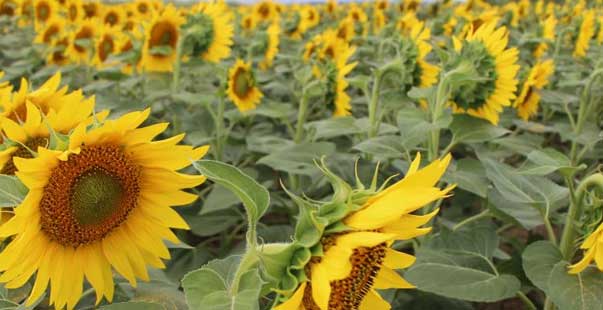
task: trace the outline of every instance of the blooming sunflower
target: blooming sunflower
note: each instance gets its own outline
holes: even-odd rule
[[[30,91],[27,79],[21,79],[20,87],[18,91],[12,93],[10,100],[4,100],[0,102],[1,107],[0,118],[3,119],[9,119],[20,122],[27,119],[27,110],[26,103],[31,102],[32,103],[45,114],[52,108],[56,110],[61,106],[63,101],[62,98],[67,91],[66,87],[59,89],[61,81],[59,72],[49,79],[38,88]]]
[[[471,65],[476,73],[484,78],[452,89],[451,104],[455,113],[464,113],[487,120],[494,124],[498,123],[500,113],[504,106],[509,106],[514,98],[518,83],[516,76],[520,66],[516,64],[518,57],[518,50],[514,48],[507,49],[508,35],[505,27],[495,29],[495,23],[489,23],[481,26],[476,30],[470,29],[465,40],[453,39],[454,47],[458,55],[451,63],[447,65],[448,69],[463,63]]]
[[[102,3],[98,0],[86,0],[82,5],[83,12],[84,14],[84,18],[96,18],[100,17],[102,8]]]
[[[549,83],[549,77],[553,74],[554,68],[554,64],[552,60],[548,60],[543,62],[538,62],[530,71],[522,87],[521,91],[514,104],[515,107],[520,118],[527,121],[529,118],[537,113],[540,96],[539,91]]]
[[[41,29],[45,24],[48,21],[59,14],[59,9],[55,1],[47,0],[39,0],[34,2],[34,13],[35,29]]]
[[[64,19],[60,17],[52,17],[37,34],[34,40],[35,43],[50,45],[52,43],[53,39],[59,36],[61,32],[65,32],[66,23]]]
[[[71,33],[70,44],[67,51],[73,61],[80,64],[85,64],[90,62],[94,54],[94,41],[98,33],[97,27],[98,29],[99,21],[96,19],[85,19],[80,22],[74,32]]]
[[[145,25],[146,40],[143,47],[141,63],[144,69],[149,71],[166,72],[171,71],[177,56],[176,52],[178,41],[180,37],[180,26],[185,22],[184,18],[180,16],[175,8],[169,4],[161,14],[156,14],[151,22]],[[167,48],[167,50],[157,50],[161,48]]]
[[[598,269],[603,271],[603,247],[600,245],[603,244],[603,223],[598,226],[598,227],[595,231],[590,234],[584,241],[580,247],[581,249],[586,250],[581,260],[573,265],[569,266],[569,274],[575,274],[579,273],[589,266],[592,261],[594,260]]]
[[[33,0],[19,0],[18,3],[17,9],[17,13],[19,17],[18,26],[23,27],[30,24],[34,17]]]
[[[419,21],[414,12],[409,12],[401,16],[396,25],[397,29],[402,33],[408,33]]]
[[[395,288],[415,288],[394,270],[410,267],[415,261],[415,256],[394,250],[392,246],[394,241],[411,239],[428,233],[432,228],[421,228],[438,213],[438,209],[425,215],[414,215],[413,212],[434,201],[447,197],[454,186],[450,186],[442,190],[435,185],[447,169],[451,155],[435,161],[420,170],[420,155],[416,156],[403,180],[385,188],[385,183],[379,190],[374,183],[368,189],[360,183],[356,190],[322,166],[323,171],[329,179],[334,189],[334,199],[322,205],[303,200],[300,204],[300,218],[305,221],[303,229],[296,228],[296,239],[291,245],[294,251],[309,259],[294,260],[284,273],[291,275],[289,279],[282,280],[279,289],[281,303],[274,310],[332,310],[336,309],[363,310],[391,309],[389,303],[382,298],[376,290]]]
[[[92,63],[98,68],[101,69],[110,66],[115,65],[115,63],[112,64],[107,62],[109,57],[114,54],[118,51],[117,38],[119,32],[116,28],[105,25],[100,28],[98,37],[96,39],[94,44],[96,52]]]
[[[439,72],[440,71],[438,67],[429,63],[425,59],[432,49],[432,47],[429,43],[431,32],[430,28],[424,27],[424,22],[419,22],[411,29],[410,37],[416,48],[416,62],[418,66],[416,68],[413,72],[413,84],[423,88],[429,87],[436,83]]]
[[[121,6],[113,5],[108,6],[104,6],[102,9],[102,19],[103,23],[111,27],[114,27],[120,25],[125,22],[126,18],[125,12]]]
[[[383,10],[376,10],[374,11],[373,20],[373,33],[377,34],[378,33],[383,29],[387,22],[387,17]]]
[[[338,6],[337,0],[328,0],[326,1],[325,10],[328,15],[334,16],[336,14]]]
[[[279,46],[280,42],[280,37],[279,39],[281,29],[279,23],[272,23],[267,30],[267,34],[266,47],[264,53],[264,58],[259,65],[262,70],[265,70],[271,67],[274,59],[278,53]]]
[[[72,60],[67,53],[67,50],[71,44],[71,39],[69,33],[64,33],[59,35],[52,43],[53,51],[47,55],[46,59],[47,63],[62,66],[67,64]]]
[[[259,88],[257,87],[255,77],[250,64],[245,62],[238,58],[234,65],[229,69],[228,86],[226,91],[228,96],[242,113],[243,112],[254,109],[260,101],[263,95]]]
[[[595,10],[587,10],[583,15],[583,19],[581,24],[579,33],[575,43],[575,48],[573,54],[573,56],[577,58],[581,57],[585,57],[590,44],[591,39],[595,33]]]
[[[256,3],[253,9],[253,13],[256,20],[260,22],[271,22],[278,17],[278,14],[276,6],[271,0],[263,0],[263,1]]]
[[[318,25],[320,21],[320,15],[316,7],[311,5],[305,5],[301,10],[301,14],[300,18],[301,18],[299,27],[302,34]]]
[[[40,99],[30,96],[25,104],[26,106],[26,114],[22,124],[19,123],[9,118],[3,118],[1,128],[4,135],[9,141],[9,147],[0,152],[0,174],[10,175],[14,175],[16,171],[16,167],[14,163],[16,158],[33,158],[33,152],[40,147],[46,147],[51,141],[51,134],[56,133],[63,134],[67,134],[78,125],[85,122],[90,123],[95,119],[90,117],[94,109],[94,98],[85,99],[81,91],[66,93],[60,91],[58,96],[46,97],[52,100],[43,105],[49,106],[47,113],[43,115],[39,109],[32,103],[29,100],[35,98],[39,103]],[[107,114],[103,113],[97,117],[102,120]],[[52,78],[60,80],[60,73]],[[52,91],[52,89],[44,89],[44,91]]]
[[[541,27],[542,31],[542,39],[549,41],[553,41],[555,38],[555,29],[557,24],[557,20],[553,14],[544,21]],[[548,50],[549,44],[548,42],[540,42],[537,46],[533,53],[534,58],[539,58],[543,56],[546,51]]]
[[[256,25],[256,21],[254,15],[252,14],[246,14],[241,20],[241,26],[244,31],[250,31],[254,29]]]
[[[111,302],[114,292],[112,267],[135,287],[137,278],[149,280],[146,264],[158,268],[164,268],[162,260],[169,258],[169,253],[161,239],[180,242],[169,228],[189,229],[187,224],[170,206],[186,205],[197,199],[197,195],[187,193],[182,190],[202,184],[204,177],[187,175],[176,172],[202,157],[207,151],[207,147],[196,148],[177,144],[184,136],[180,135],[165,140],[153,141],[155,137],[167,128],[165,123],[138,128],[148,117],[150,110],[133,112],[88,130],[84,124],[77,127],[69,138],[69,150],[65,152],[38,147],[38,157],[30,159],[16,159],[17,177],[29,188],[29,192],[21,205],[16,208],[14,217],[0,228],[0,236],[13,238],[0,254],[0,270],[5,271],[0,278],[10,288],[20,287],[37,271],[32,291],[27,301],[28,306],[39,298],[50,284],[50,304],[57,308],[74,308],[82,294],[84,277],[96,291],[97,303],[104,297]],[[63,273],[64,268],[55,268],[51,266],[69,266],[69,273]]]
[[[234,33],[233,16],[226,4],[222,2],[217,2],[213,3],[203,3],[203,6],[197,6],[201,15],[193,27],[199,27],[198,39],[195,46],[194,53],[200,54],[203,59],[210,62],[216,63],[225,58],[229,57],[231,53],[231,47],[233,44],[233,37]]]
[[[17,2],[14,0],[1,0],[0,3],[0,16],[15,16],[17,12]]]
[[[83,18],[84,14],[83,9],[83,5],[81,1],[82,0],[69,0],[67,4],[66,5],[66,16],[67,20],[72,23],[76,23]]]
[[[341,38],[342,39],[346,42],[350,42],[354,37],[355,33],[354,22],[352,19],[348,18],[343,18],[339,23],[337,29],[337,37]]]
[[[136,13],[139,18],[143,19],[152,17],[153,12],[154,8],[150,0],[136,0],[133,4]]]

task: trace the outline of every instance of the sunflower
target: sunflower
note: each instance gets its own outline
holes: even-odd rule
[[[69,0],[69,1],[66,5],[66,16],[68,20],[72,23],[76,23],[80,21],[80,20],[84,18],[84,13],[82,0]]]
[[[84,18],[93,19],[91,18],[96,18],[100,17],[102,8],[102,4],[101,4],[100,0],[85,0],[85,1],[82,5],[83,12],[84,14]]]
[[[29,25],[34,18],[33,0],[19,0],[18,3],[17,9],[17,13],[19,17],[18,26],[23,27]]]
[[[385,11],[388,9],[389,5],[389,1],[387,0],[377,0],[376,2],[375,0],[374,9],[376,11]]]
[[[39,0],[34,2],[34,14],[35,28],[38,29],[42,28],[45,24],[48,21],[59,14],[59,9],[55,1],[47,0]]]
[[[4,72],[0,70],[0,102],[2,102],[8,98],[11,95],[12,87],[8,81],[3,81],[4,76]]]
[[[113,5],[103,7],[102,12],[102,19],[103,23],[111,27],[114,27],[120,25],[125,22],[126,18],[125,12],[121,6]]]
[[[553,41],[555,38],[555,29],[557,24],[557,20],[553,14],[544,21],[541,27],[542,31],[542,39],[549,41]],[[549,46],[549,42],[540,42],[537,46],[532,55],[536,58],[542,57],[547,50]]]
[[[532,116],[537,113],[540,96],[539,91],[549,83],[549,77],[554,73],[554,64],[552,60],[548,60],[543,62],[538,62],[530,71],[525,81],[524,82],[520,93],[514,104],[514,106],[517,110],[519,117],[526,121]]]
[[[586,53],[589,47],[590,41],[595,33],[595,10],[587,10],[587,12],[583,14],[583,18],[575,45],[573,56],[577,58],[586,56]]]
[[[170,4],[161,14],[156,14],[151,22],[145,25],[146,38],[144,44],[142,54],[141,64],[145,70],[161,72],[167,72],[171,71],[176,60],[176,52],[178,41],[180,37],[180,26],[186,21],[178,13],[176,9]],[[160,48],[166,48],[166,50],[157,51]]]
[[[233,102],[241,112],[245,112],[254,109],[260,101],[263,96],[262,92],[257,88],[255,77],[250,64],[245,62],[238,58],[236,62],[229,70],[228,84],[227,91],[227,95]]]
[[[66,87],[59,89],[60,83],[61,82],[59,72],[42,84],[38,89],[30,91],[28,81],[22,78],[19,90],[11,94],[10,100],[4,100],[0,102],[1,107],[0,119],[10,119],[14,121],[20,122],[27,119],[27,110],[26,103],[31,102],[32,103],[45,114],[52,108],[56,110],[61,106],[63,97],[67,91]]]
[[[105,67],[115,65],[115,63],[108,63],[107,61],[110,56],[116,54],[117,50],[118,52],[117,38],[119,31],[115,28],[105,25],[100,28],[99,35],[95,41],[95,48],[96,52],[93,61],[93,63],[97,68],[101,69]]]
[[[0,270],[5,271],[0,278],[10,288],[20,287],[37,271],[32,291],[26,303],[30,305],[40,297],[51,283],[50,304],[57,308],[74,308],[82,294],[84,277],[96,291],[97,303],[104,297],[111,302],[114,292],[112,267],[135,287],[137,278],[148,281],[147,264],[156,268],[166,267],[161,259],[168,259],[170,255],[161,239],[180,242],[169,228],[188,229],[188,225],[170,206],[188,205],[197,199],[197,195],[186,193],[183,189],[197,186],[204,181],[204,177],[187,175],[176,172],[202,157],[207,151],[207,147],[196,148],[176,144],[184,138],[184,134],[159,141],[151,141],[167,128],[165,123],[138,128],[148,117],[151,111],[133,112],[88,130],[84,124],[77,127],[69,137],[69,151],[60,151],[39,147],[36,159],[16,159],[17,177],[29,188],[29,192],[21,205],[16,208],[14,217],[0,228],[0,236],[15,236],[0,254]],[[64,273],[62,268],[51,268],[55,266],[69,266],[69,273]]]
[[[253,10],[255,19],[260,22],[271,22],[278,17],[278,14],[276,6],[271,0],[264,0],[255,4]]]
[[[123,56],[126,53],[130,53],[130,57],[129,57],[124,61],[125,63],[122,67],[122,72],[126,74],[131,74],[135,71],[133,70],[138,67],[140,63],[140,54],[136,52],[135,47],[135,38],[138,36],[135,34],[128,34],[130,35],[122,34],[118,34],[116,40],[116,53]]]
[[[139,18],[142,19],[153,17],[152,16],[154,8],[150,0],[136,0],[133,4],[136,13]]]
[[[89,63],[91,61],[94,54],[94,42],[98,33],[97,29],[100,22],[96,19],[87,19],[80,22],[76,30],[71,34],[70,43],[67,53],[68,53],[74,62],[81,64]]]
[[[383,10],[376,10],[374,11],[373,20],[373,33],[377,34],[378,33],[383,29],[387,22],[387,17]]]
[[[54,41],[53,39],[52,45],[53,51],[47,55],[46,59],[47,63],[62,66],[68,64],[71,60],[67,52],[68,49],[71,44],[71,39],[69,33],[64,33],[59,35]]]
[[[10,118],[3,118],[1,127],[4,136],[8,138],[10,145],[7,149],[0,151],[0,174],[15,175],[16,169],[14,162],[15,158],[33,158],[32,152],[41,147],[46,147],[50,142],[51,133],[67,134],[78,125],[85,122],[90,123],[94,120],[90,117],[94,108],[94,99],[85,99],[81,91],[67,93],[63,90],[58,91],[55,89],[42,87],[37,94],[48,92],[44,96],[30,95],[25,104],[26,111],[22,124]],[[57,86],[60,81],[60,74],[57,73],[49,84]],[[31,101],[39,103],[46,107],[47,112],[43,114]],[[54,93],[54,96],[48,96],[48,93]],[[42,100],[49,100],[43,103]]]
[[[418,24],[420,22],[416,16],[417,15],[413,12],[409,12],[401,16],[396,25],[397,29],[402,33],[407,33],[412,29],[414,25]]]
[[[475,74],[482,75],[482,79],[473,81],[460,86],[453,89],[451,96],[451,104],[455,113],[464,113],[487,120],[494,124],[498,123],[500,113],[504,106],[509,106],[514,98],[518,83],[516,76],[520,66],[516,64],[518,57],[518,50],[514,48],[506,49],[508,41],[508,33],[505,27],[495,29],[495,23],[489,23],[481,26],[476,30],[470,29],[465,40],[461,41],[455,38],[453,42],[457,55],[447,67],[449,69],[462,63],[473,65]]]
[[[341,38],[342,39],[346,42],[350,42],[354,37],[355,33],[354,22],[352,19],[348,18],[343,18],[339,23],[337,29],[337,37]]]
[[[267,34],[266,47],[264,53],[264,58],[259,65],[262,70],[265,70],[271,67],[274,59],[278,53],[280,41],[279,37],[281,29],[278,23],[272,23],[267,30]]]
[[[14,0],[0,0],[0,16],[15,16],[17,12],[18,3]]]
[[[395,270],[409,267],[416,261],[414,256],[392,249],[393,241],[410,239],[429,233],[431,228],[420,227],[427,223],[438,213],[438,209],[425,215],[415,215],[411,213],[437,200],[447,197],[454,186],[450,186],[443,190],[435,186],[446,170],[451,158],[449,154],[440,160],[436,160],[422,169],[418,169],[420,164],[420,155],[416,156],[404,179],[384,189],[385,185],[378,189],[374,183],[369,189],[360,184],[356,190],[322,166],[323,171],[331,181],[335,194],[333,200],[321,205],[306,201],[299,207],[306,209],[299,215],[307,220],[305,230],[299,233],[300,240],[292,242],[292,247],[308,252],[309,259],[304,264],[293,261],[286,273],[294,275],[290,283],[282,283],[280,300],[284,300],[274,310],[321,310],[348,309],[353,310],[390,309],[390,304],[380,296],[377,290],[395,288],[415,288],[412,284],[403,279]]]
[[[241,20],[241,25],[242,29],[248,32],[256,28],[256,21],[254,15],[252,14],[246,14]]]
[[[597,229],[593,232],[585,239],[580,247],[581,249],[585,250],[583,257],[580,261],[570,266],[569,267],[569,274],[575,274],[579,273],[588,267],[593,260],[595,261],[596,265],[599,270],[603,271],[603,247],[599,244],[603,244],[603,223],[597,227]]]
[[[35,43],[50,45],[55,38],[59,36],[61,32],[65,32],[66,23],[64,19],[60,17],[52,17],[37,34],[34,40],[34,44]]]
[[[318,25],[320,21],[320,15],[316,7],[311,5],[305,5],[301,10],[301,18],[299,27],[302,34]]]
[[[209,62],[217,63],[221,60],[230,56],[233,43],[234,28],[233,21],[233,15],[225,3],[220,2],[214,3],[203,3],[203,6],[198,6],[201,15],[200,20],[193,25],[193,27],[200,27],[199,34],[199,38],[195,47],[195,53],[200,54],[203,59]]]
[[[337,0],[327,0],[325,10],[327,14],[333,16],[336,14],[338,6]]]
[[[438,66],[429,63],[425,59],[432,49],[432,47],[429,42],[431,35],[430,28],[424,27],[424,22],[418,22],[411,29],[409,35],[402,38],[399,50],[401,60],[403,61],[404,73],[401,77],[400,82],[405,92],[408,91],[414,86],[424,88],[430,87],[435,84],[440,70]],[[420,100],[421,106],[426,107],[426,102]]]

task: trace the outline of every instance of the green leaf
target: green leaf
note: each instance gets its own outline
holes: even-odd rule
[[[283,171],[294,174],[311,175],[315,174],[318,170],[315,165],[314,161],[322,157],[334,154],[336,148],[335,144],[327,142],[316,142],[314,143],[306,143],[287,147],[261,158],[257,163],[266,165],[278,171]]]
[[[356,124],[356,120],[352,117],[339,117],[335,118],[329,118],[329,119],[312,122],[305,125],[306,129],[307,129],[314,133],[313,138],[317,140],[320,139],[327,139],[340,136],[357,134],[362,132],[362,128],[358,127]]]
[[[532,282],[535,285],[543,291],[548,292],[548,286],[549,278],[556,264],[562,261],[562,256],[558,248],[548,241],[538,241],[529,245],[524,251],[522,255],[522,260],[523,268],[527,276]]]
[[[102,310],[167,310],[167,308],[159,304],[147,302],[122,302],[120,303],[116,303],[103,306],[98,309]]]
[[[495,126],[487,121],[466,115],[461,114],[453,115],[453,120],[450,125],[450,129],[453,134],[453,138],[456,143],[478,143],[488,141],[500,137],[510,132],[507,129]]]
[[[264,154],[268,154],[279,151],[284,148],[293,146],[294,142],[277,136],[267,135],[251,135],[246,138],[247,148],[248,150]]]
[[[262,186],[253,179],[245,174],[237,168],[227,164],[211,160],[203,160],[193,163],[195,168],[210,180],[227,188],[237,195],[244,205],[248,216],[249,226],[249,230],[255,231],[256,224],[268,208],[270,199],[267,189]]]
[[[426,140],[433,127],[433,125],[427,120],[425,112],[417,108],[412,107],[408,107],[399,111],[397,115],[397,122],[401,137],[399,142],[407,148],[411,148]]]
[[[603,309],[603,294],[600,293],[603,286],[603,274],[595,268],[589,268],[578,274],[574,275],[568,274],[567,262],[559,262],[554,267],[550,275],[548,282],[548,295],[556,306],[561,310],[594,310]]]
[[[527,169],[524,167],[519,173],[530,175],[546,175],[558,170],[563,175],[570,176],[580,169],[579,167],[573,167],[568,157],[556,150],[549,148],[541,150],[534,150],[528,154],[528,160],[535,164]]]
[[[239,198],[231,191],[225,187],[220,185],[216,184],[210,193],[204,201],[203,206],[198,215],[202,215],[217,211],[231,208],[239,203]]]
[[[506,199],[495,189],[491,189],[488,193],[488,199],[489,207],[492,208],[509,216],[526,229],[531,229],[544,224],[543,220],[543,216],[539,209],[533,207],[532,205],[528,204],[513,202]]]
[[[485,176],[485,169],[478,160],[468,158],[464,158],[457,161],[454,171],[450,172],[451,178],[451,183],[457,184],[459,188],[466,190],[484,198],[487,196],[488,188],[488,180]]]
[[[353,148],[362,152],[375,156],[377,160],[384,160],[396,158],[401,158],[406,150],[404,146],[401,143],[401,137],[392,135],[387,135],[383,136],[380,136],[368,139],[354,146]]]
[[[441,295],[446,297],[478,302],[493,302],[513,297],[519,290],[521,286],[520,282],[516,277],[509,275],[499,275],[468,267],[457,265],[455,261],[447,259],[440,259],[440,261],[429,262],[426,256],[439,255],[436,251],[422,252],[418,256],[418,262],[404,274],[406,279],[420,290]]]
[[[17,177],[13,176],[4,175],[0,175],[0,207],[14,207],[19,205],[23,200],[28,193],[28,189],[21,183]]]
[[[190,309],[235,310],[255,310],[259,309],[258,301],[262,283],[258,270],[254,268],[247,271],[238,280],[236,275],[241,261],[241,256],[231,256],[224,259],[212,261],[200,269],[187,274],[182,281],[187,303]]]

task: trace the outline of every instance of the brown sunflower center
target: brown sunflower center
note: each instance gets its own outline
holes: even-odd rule
[[[242,68],[238,68],[233,77],[233,91],[238,97],[243,98],[247,96],[253,86],[252,78],[250,72],[249,72]]]
[[[77,19],[78,13],[78,9],[76,5],[75,4],[71,4],[69,7],[68,14],[69,18],[71,21],[75,21]]]
[[[178,38],[178,29],[171,23],[167,21],[162,21],[157,23],[152,27],[151,32],[151,37],[149,43],[149,47],[151,48],[163,46],[168,46],[174,49],[176,45]]]
[[[57,41],[56,42],[55,47],[57,47],[57,50],[52,53],[52,61],[57,64],[64,64],[68,59],[65,53],[65,50],[69,44],[69,39],[67,38],[63,38]]]
[[[137,7],[138,12],[142,14],[146,14],[148,11],[148,7],[146,3],[140,3]]]
[[[355,249],[350,257],[350,261],[352,264],[352,269],[348,277],[340,280],[330,282],[331,290],[329,301],[328,310],[358,310],[363,300],[370,291],[374,283],[374,280],[381,268],[386,254],[386,244],[382,243],[374,247],[362,247]],[[311,284],[306,286],[303,299],[303,304],[306,310],[321,310],[312,298],[312,291]],[[327,240],[323,242],[323,248],[328,252],[328,247],[332,246],[335,241],[331,240]]]
[[[270,14],[270,8],[268,4],[262,4],[259,8],[258,13],[259,11],[260,16],[264,19],[268,18],[268,17]]]
[[[97,16],[98,11],[98,7],[96,3],[87,3],[89,4],[84,4],[83,7],[85,14],[85,15],[87,18],[91,18]]]
[[[43,35],[43,42],[47,44],[50,43],[53,38],[59,33],[60,29],[59,25],[55,24],[52,24],[46,29]]]
[[[13,160],[15,158],[33,158],[32,151],[36,152],[39,146],[46,147],[49,142],[47,138],[41,137],[31,138],[24,143],[24,145],[19,145],[16,151],[12,154],[10,159],[4,166],[0,172],[0,174],[7,175],[14,175],[17,170]]]
[[[104,19],[105,24],[112,26],[116,25],[119,21],[119,17],[117,13],[112,11],[108,13],[107,14],[105,17],[105,21]]]
[[[140,188],[140,169],[123,151],[119,146],[108,144],[104,145],[82,147],[80,154],[72,154],[67,161],[61,161],[52,172],[48,182],[44,189],[40,204],[41,220],[41,229],[50,239],[63,245],[75,247],[100,240],[124,222],[129,214],[137,205]]]
[[[49,4],[46,2],[39,2],[37,6],[36,7],[36,17],[39,21],[44,22],[48,19],[50,14],[50,9],[51,11]]]
[[[6,15],[9,16],[14,16],[15,14],[16,3],[10,0],[8,0],[0,2],[0,16]]]
[[[99,45],[98,52],[99,59],[104,62],[114,50],[114,46],[115,44],[113,38],[109,35],[104,35]]]

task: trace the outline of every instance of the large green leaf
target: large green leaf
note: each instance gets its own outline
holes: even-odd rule
[[[376,159],[380,160],[384,160],[403,157],[404,152],[406,151],[404,146],[401,143],[401,137],[393,135],[385,135],[368,139],[354,146],[354,149],[358,150],[362,152],[375,156]]]
[[[356,120],[352,117],[339,117],[337,118],[331,118],[324,120],[317,121],[306,124],[306,129],[313,133],[313,138],[317,140],[320,139],[327,139],[339,136],[350,135],[357,134],[362,132],[362,128],[356,124]]]
[[[312,175],[318,171],[315,165],[314,161],[321,158],[323,156],[327,156],[335,153],[335,144],[327,142],[317,142],[313,143],[307,143],[285,147],[275,152],[260,159],[257,163],[266,165],[276,170],[288,172],[294,174]]]
[[[405,273],[405,278],[411,283],[417,286],[420,290],[441,295],[447,297],[477,302],[493,302],[513,297],[519,290],[521,286],[519,281],[516,277],[509,275],[499,275],[485,271],[459,265],[458,262],[444,254],[433,251],[421,251],[418,256],[418,261],[414,266]]]
[[[269,205],[270,197],[267,190],[253,179],[245,174],[237,168],[227,164],[216,161],[208,160],[202,160],[194,163],[195,168],[209,179],[232,191],[244,204],[248,216],[249,228],[255,231],[255,227],[259,219],[266,211]]]
[[[237,278],[237,274],[241,260],[241,256],[231,256],[224,259],[212,261],[200,269],[187,274],[182,281],[187,303],[190,309],[234,310],[255,310],[259,309],[259,296],[262,285],[262,281],[257,268],[250,269]]]
[[[20,204],[27,194],[28,190],[15,176],[0,175],[0,207],[12,207],[16,206]]]
[[[101,310],[167,310],[169,309],[157,303],[143,302],[122,302],[120,303],[116,303],[107,305],[99,308]]]
[[[454,135],[453,140],[457,143],[476,143],[488,141],[504,135],[509,132],[507,129],[495,126],[487,121],[466,115],[458,114],[454,115],[452,123],[450,125],[450,129]]]
[[[488,188],[488,180],[485,175],[485,169],[478,160],[468,158],[464,158],[457,161],[454,170],[450,171],[451,178],[449,183],[457,184],[458,187],[462,189],[473,193],[484,198],[487,196]]]
[[[562,261],[562,256],[558,248],[548,241],[539,241],[531,244],[525,249],[522,255],[523,264],[523,268],[527,276],[532,282],[535,285],[543,291],[548,292],[548,284],[549,278],[556,264]]]
[[[603,309],[603,295],[601,291],[603,287],[603,273],[593,267],[589,268],[578,274],[574,275],[568,274],[567,262],[559,262],[554,267],[550,275],[548,283],[548,295],[556,306],[561,310],[598,310]]]

